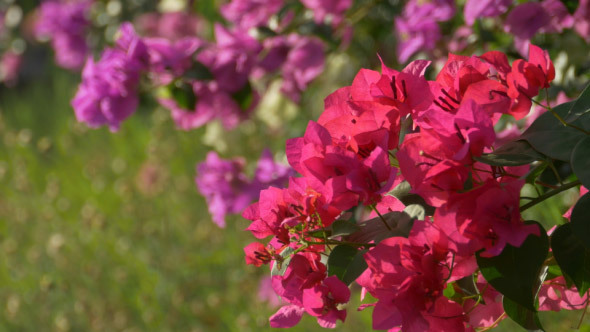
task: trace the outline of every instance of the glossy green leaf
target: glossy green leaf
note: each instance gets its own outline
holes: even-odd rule
[[[517,140],[505,144],[494,151],[493,153],[485,154],[479,157],[475,157],[474,159],[483,163],[494,166],[517,166],[529,164],[535,161],[543,160],[547,157],[536,151],[526,140]]]
[[[333,249],[328,259],[328,275],[330,276],[335,275],[342,281],[348,285],[355,281],[367,268],[368,266],[362,255],[368,251],[364,250],[358,250],[357,248],[347,245],[339,245]]]
[[[563,273],[567,274],[576,286],[581,296],[590,288],[590,252],[572,232],[572,228],[570,223],[559,226],[554,232],[551,237],[551,247],[556,260]]]
[[[535,222],[538,226],[540,231],[540,236],[529,235],[520,247],[514,247],[508,244],[498,256],[492,257],[482,257],[480,251],[476,255],[477,263],[484,277],[492,286],[506,297],[523,306],[533,311],[535,310],[535,300],[536,288],[539,283],[539,277],[542,265],[547,255],[549,246],[548,239],[545,231],[541,225]]]
[[[555,117],[555,115],[548,111],[535,120],[527,130],[523,133],[522,138],[530,143],[533,148],[542,154],[558,160],[569,162],[573,148],[582,139],[586,137],[584,133],[571,127],[565,126]],[[566,115],[573,103],[569,102],[557,106],[552,110],[563,118]],[[584,127],[589,118],[587,115],[573,122],[573,124]]]
[[[585,187],[590,188],[590,136],[586,136],[585,138],[581,139],[578,143],[574,148],[572,152],[571,159],[571,165],[574,173],[581,182]]]
[[[539,319],[538,314],[536,310],[532,310],[504,296],[503,301],[503,306],[504,310],[509,317],[524,328],[529,331],[545,331],[542,326]]]
[[[337,220],[333,222],[331,226],[332,230],[330,238],[349,235],[359,230],[360,229],[358,225],[351,221],[345,220]]]
[[[565,118],[564,118],[566,122],[573,122],[580,118],[581,116],[590,112],[590,84],[586,86],[586,87],[574,102]]]
[[[590,192],[580,197],[580,198],[574,207],[572,211],[571,218],[571,226],[573,234],[580,240],[582,244],[585,248],[590,250]]]
[[[280,254],[280,255],[283,259],[283,261],[279,263],[280,262],[275,262],[271,270],[271,276],[275,276],[276,275],[280,276],[284,275],[293,255],[294,251],[295,250],[290,247],[286,247]]]

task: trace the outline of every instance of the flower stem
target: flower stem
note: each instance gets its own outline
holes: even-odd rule
[[[572,188],[577,186],[581,184],[582,183],[578,180],[571,182],[557,188],[551,190],[540,196],[536,198],[530,202],[520,207],[520,211],[522,212],[543,201],[551,197],[564,191]]]

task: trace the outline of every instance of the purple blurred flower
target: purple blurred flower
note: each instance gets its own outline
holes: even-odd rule
[[[206,43],[195,37],[186,37],[175,42],[164,38],[145,38],[144,42],[148,50],[149,58],[150,74],[154,75],[154,81],[159,85],[166,85],[170,83],[176,78],[182,76],[192,65],[192,58],[197,49]]]
[[[137,18],[136,22],[139,30],[143,36],[164,38],[172,41],[176,41],[188,37],[195,37],[203,27],[203,25],[198,17],[185,12],[169,12],[165,13],[150,13],[144,14]]]
[[[291,48],[282,67],[282,73],[283,81],[281,91],[295,102],[299,102],[301,93],[305,90],[309,83],[324,71],[325,54],[324,56],[325,51],[323,42],[317,38],[301,36],[296,34],[292,34],[287,37],[288,44],[290,44]]]
[[[220,88],[216,81],[204,82],[206,81],[196,81],[192,84],[194,95],[198,97],[194,109],[185,109],[179,106],[173,99],[165,98],[158,99],[159,103],[171,111],[171,115],[177,127],[183,130],[189,130],[200,127],[218,118],[226,129],[233,129],[251,112],[258,102],[259,98],[258,94],[254,90],[252,92],[250,105],[244,111],[230,93]]]
[[[283,0],[233,0],[232,2],[221,7],[221,12],[224,17],[238,27],[246,30],[253,27],[266,26],[270,17],[278,12],[283,5]]]
[[[484,17],[495,17],[505,13],[512,2],[512,0],[467,0],[464,9],[464,15],[466,24],[470,26],[474,23],[477,18]]]
[[[346,11],[350,8],[352,4],[352,0],[301,0],[304,6],[313,11],[314,15],[314,20],[318,23],[322,23],[328,18],[333,25],[338,25],[344,19],[344,15]]]
[[[452,38],[448,44],[448,48],[451,53],[459,53],[465,49],[469,43],[469,39],[473,34],[471,27],[467,26],[462,26],[455,30]]]
[[[550,17],[550,22],[546,26],[542,28],[543,32],[552,33],[561,33],[564,28],[570,28],[574,25],[574,20],[573,16],[569,14],[568,10],[562,2],[558,0],[543,0],[541,4]]]
[[[281,297],[276,294],[272,287],[272,280],[271,276],[263,276],[260,281],[258,291],[258,299],[263,302],[267,302],[269,306],[275,308],[286,304],[281,298]]]
[[[198,53],[196,60],[206,68],[213,77],[207,78],[189,79],[193,91],[197,99],[194,109],[186,109],[179,106],[174,99],[166,98],[159,99],[160,104],[171,110],[172,117],[178,127],[187,130],[199,127],[215,119],[219,119],[226,129],[232,129],[250,113],[258,103],[259,97],[257,93],[250,88],[249,77],[256,63],[261,47],[259,43],[244,32],[227,30],[221,25],[215,25],[216,43],[207,45]]]
[[[221,89],[232,93],[240,91],[248,82],[248,78],[257,61],[257,57],[261,49],[260,43],[251,37],[246,32],[240,31],[231,31],[216,23],[215,28],[216,44],[200,52],[197,59],[206,66],[210,70]]]
[[[120,29],[120,35],[114,48],[106,49],[103,53],[99,61],[95,62],[92,58],[88,59],[82,73],[82,81],[72,103],[78,121],[85,122],[91,127],[98,127],[104,125],[108,125],[111,131],[117,131],[121,122],[134,112],[138,104],[137,88],[140,76],[140,72],[146,68],[148,63],[148,58],[146,46],[135,33],[130,23],[124,23]]]
[[[551,20],[550,16],[540,3],[533,2],[529,2],[516,6],[508,15],[505,22],[505,31],[514,34],[514,41],[516,49],[524,56],[528,53],[528,47],[530,43],[530,39],[541,29],[548,25]]]
[[[35,28],[35,32],[38,38],[51,40],[53,48],[56,54],[56,61],[58,65],[68,69],[80,69],[89,53],[89,51],[86,41],[86,33],[90,23],[87,17],[93,0],[61,1],[50,0],[42,3],[39,10],[39,16]]]
[[[225,215],[230,214],[239,214],[252,202],[258,198],[260,191],[271,185],[276,186],[284,186],[288,180],[288,175],[293,174],[289,167],[276,164],[273,160],[269,152],[264,152],[257,169],[255,179],[250,181],[243,172],[245,162],[240,158],[226,160],[219,158],[216,152],[209,152],[205,161],[197,165],[197,175],[195,179],[199,192],[205,197],[214,222],[220,227],[225,227]],[[261,174],[268,171],[270,174]]]
[[[253,199],[249,194],[247,190],[249,184],[246,176],[243,172],[244,165],[244,161],[240,159],[226,160],[220,159],[216,152],[209,152],[205,161],[197,165],[197,176],[195,180],[199,191],[206,198],[209,210],[215,223],[220,227],[225,227],[225,215],[231,213],[239,213],[249,205]]]
[[[437,23],[448,20],[453,16],[455,11],[454,2],[450,0],[438,0],[426,2],[415,0],[411,0],[405,6],[401,17],[395,18],[395,27],[398,40],[398,44],[397,49],[399,62],[404,63],[415,53],[422,50],[429,51],[434,49],[437,41],[441,38],[440,28]]]
[[[414,20],[407,20],[403,18],[396,18],[395,23],[396,33],[398,37],[398,43],[397,47],[398,59],[399,63],[405,63],[414,54],[422,50],[430,51],[435,48],[437,42],[441,36],[440,29],[436,21],[425,19],[416,23]]]
[[[590,0],[581,0],[578,7],[573,15],[575,20],[574,27],[578,34],[588,42],[590,43]]]
[[[289,177],[294,176],[295,174],[294,170],[289,166],[277,163],[274,160],[270,150],[265,149],[259,159],[252,184],[255,191],[261,191],[271,186],[278,187],[282,187],[289,181]]]

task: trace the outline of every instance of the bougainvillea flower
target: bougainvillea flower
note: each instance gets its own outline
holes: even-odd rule
[[[574,28],[578,34],[588,42],[590,42],[590,0],[581,0],[573,16],[574,18]]]
[[[468,0],[465,4],[464,11],[465,22],[470,26],[475,22],[475,20],[481,17],[495,17],[505,13],[512,2],[512,0]]]
[[[91,127],[98,127],[104,125],[108,125],[112,132],[118,130],[120,123],[134,112],[138,104],[137,90],[141,71],[148,67],[148,55],[146,46],[141,39],[137,36],[129,22],[121,26],[115,48],[105,50],[98,62],[90,58],[85,65],[82,75],[82,81],[72,103],[78,121],[87,123]]]
[[[93,0],[78,0],[76,1],[44,1],[39,8],[39,15],[35,27],[35,32],[38,38],[51,40],[53,48],[55,52],[57,64],[68,69],[78,69],[82,67],[89,54],[89,48],[86,41],[86,32],[90,26],[90,22],[88,17]]]
[[[334,25],[338,25],[342,21],[344,17],[344,13],[352,6],[352,0],[301,0],[304,6],[313,11],[314,15],[314,20],[318,23],[322,23],[329,17],[328,23],[332,23]]]
[[[236,26],[246,30],[253,27],[266,26],[270,17],[278,12],[283,5],[283,0],[234,0],[229,3],[221,7],[221,13],[225,18]]]
[[[316,285],[303,291],[303,306],[308,314],[317,317],[319,325],[325,328],[335,328],[337,320],[345,321],[346,315],[346,310],[340,310],[336,307],[340,304],[348,303],[350,296],[350,289],[334,275],[323,280],[321,284]]]

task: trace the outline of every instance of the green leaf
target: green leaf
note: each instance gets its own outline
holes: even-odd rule
[[[541,324],[536,310],[532,310],[504,296],[503,301],[503,306],[504,310],[509,317],[524,328],[530,331],[544,331],[544,330]]]
[[[254,96],[252,88],[250,83],[248,82],[242,89],[232,95],[232,97],[236,102],[239,106],[241,110],[245,111],[249,109],[251,107],[254,100]]]
[[[568,162],[570,161],[571,154],[573,149],[578,142],[587,135],[573,128],[565,126],[549,111],[548,111],[535,120],[531,126],[525,131],[521,137],[525,140],[529,142],[534,149],[543,154],[552,158]],[[556,106],[553,110],[563,118],[570,108],[573,102],[569,102]],[[581,127],[583,121],[589,117],[584,117],[585,119],[578,119],[572,123]]]
[[[180,81],[176,81],[165,86],[158,88],[157,93],[158,97],[163,98],[169,99],[173,99],[179,107],[184,109],[190,111],[194,110],[196,105],[197,99],[192,88],[192,85]]]
[[[579,118],[583,115],[590,112],[590,84],[586,86],[586,87],[574,102],[564,120],[567,122],[573,122]]]
[[[551,237],[551,247],[556,260],[563,273],[567,274],[573,281],[582,297],[590,287],[590,252],[573,233],[572,228],[570,223],[559,226],[554,232]]]
[[[434,214],[434,207],[428,205],[422,197],[418,195],[410,193],[411,189],[410,184],[406,181],[402,181],[404,182],[399,183],[395,188],[386,194],[387,195],[395,197],[407,206],[415,204],[420,205],[424,208],[425,214],[426,215],[430,216]]]
[[[340,236],[344,236],[349,235],[359,230],[359,226],[352,222],[347,220],[337,220],[333,222],[331,226],[332,230],[331,234],[330,239]]]
[[[532,169],[524,176],[525,180],[526,183],[530,184],[534,184],[536,180],[543,172],[549,165],[547,162],[543,162],[545,163],[541,163]]]
[[[443,294],[446,298],[450,299],[454,298],[453,297],[456,293],[454,288],[453,283],[448,283],[446,288],[443,290]]]
[[[572,152],[571,159],[571,165],[574,173],[581,182],[586,188],[590,188],[590,136],[586,136],[586,137],[580,140],[574,148]]]
[[[422,205],[416,204],[412,204],[407,206],[406,206],[403,212],[407,213],[413,220],[424,220],[426,212],[425,213],[425,209]]]
[[[348,285],[355,281],[367,268],[368,266],[362,255],[368,251],[366,250],[358,250],[357,248],[347,245],[339,245],[333,249],[328,259],[328,275],[330,276],[335,275],[342,281]]]
[[[498,256],[490,257],[482,257],[479,251],[476,255],[477,263],[484,277],[492,286],[506,297],[530,310],[535,311],[535,295],[539,280],[540,271],[544,261],[547,256],[549,245],[547,236],[545,231],[541,225],[534,222],[539,228],[541,236],[529,235],[520,247],[514,247],[508,244]]]
[[[410,190],[411,190],[410,184],[406,181],[405,180],[400,183],[393,189],[385,195],[396,197],[395,198],[402,200],[401,199],[404,197],[410,194]]]
[[[573,208],[571,216],[571,226],[573,235],[577,237],[585,248],[590,250],[590,193],[587,193],[581,197]]]
[[[282,263],[276,262],[274,263],[272,268],[271,271],[271,276],[276,276],[276,275],[280,276],[284,275],[293,255],[294,251],[294,249],[290,247],[286,247],[280,254],[280,255],[283,259]]]
[[[199,80],[210,80],[214,79],[214,77],[210,70],[203,64],[202,63],[198,61],[194,61],[193,64],[190,69],[189,69],[184,73],[183,77],[190,79]]]
[[[526,140],[517,140],[505,144],[494,151],[493,153],[485,154],[479,157],[475,157],[474,159],[483,163],[494,166],[517,166],[529,164],[538,160],[544,160],[546,157],[535,150],[532,147]]]

